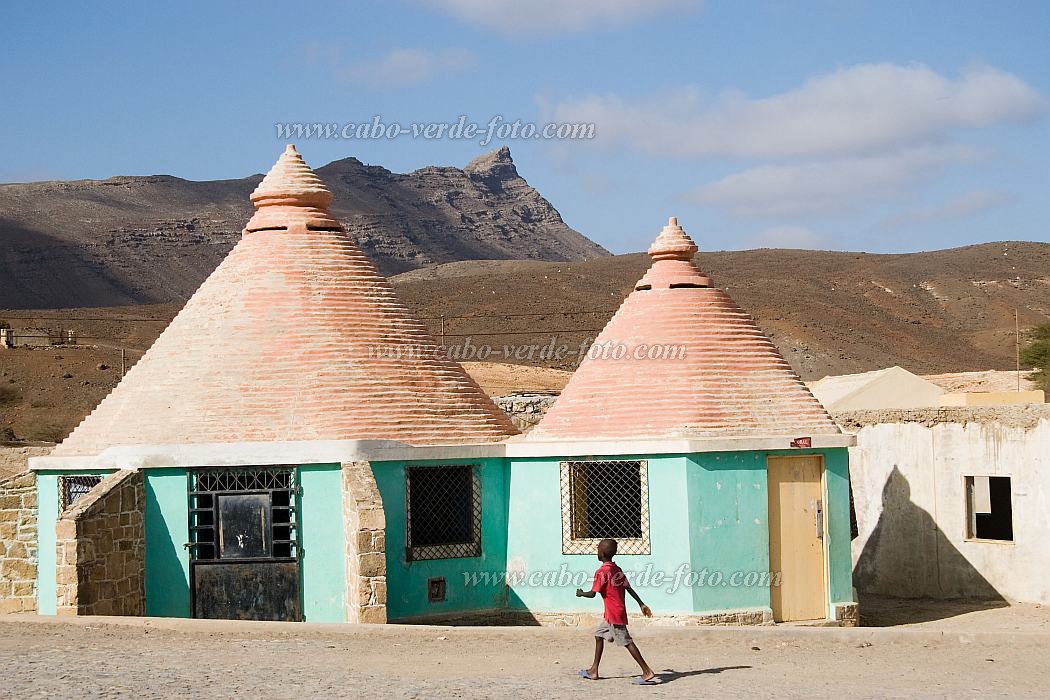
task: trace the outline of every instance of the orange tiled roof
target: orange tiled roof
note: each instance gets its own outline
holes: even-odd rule
[[[535,440],[610,438],[725,437],[838,434],[840,430],[750,316],[700,272],[693,261],[697,246],[672,217],[648,251],[654,263],[610,320],[554,405],[526,439]]]
[[[113,391],[53,452],[54,456],[91,455],[116,445],[302,440],[391,439],[417,445],[495,442],[517,433],[511,422],[456,362],[438,355],[436,343],[398,300],[392,288],[327,211],[332,196],[291,145],[251,196],[257,210],[238,245],[206,280],[160,337]]]

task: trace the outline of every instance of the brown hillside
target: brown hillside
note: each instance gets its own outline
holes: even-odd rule
[[[1022,329],[1050,319],[1050,244],[1013,242],[987,244],[937,252],[895,255],[773,250],[700,253],[699,265],[755,317],[805,379],[897,365],[921,374],[1013,368],[1014,361],[1014,308],[1019,310]],[[444,314],[446,344],[464,360],[572,369],[579,346],[599,331],[649,264],[647,256],[638,254],[567,263],[528,261],[465,261],[421,269],[392,278],[405,302],[440,336]],[[68,432],[118,381],[121,346],[134,362],[177,310],[177,304],[115,308],[0,312],[16,330],[32,326],[76,330],[88,348],[0,350],[0,428],[10,425],[21,438],[50,439]],[[478,379],[493,392],[553,388],[556,376],[477,365]],[[559,360],[540,356],[552,341],[570,351]],[[492,353],[479,359],[476,348],[489,345]],[[475,354],[463,358],[466,337]],[[531,347],[534,357],[514,357],[514,351],[526,353]]]

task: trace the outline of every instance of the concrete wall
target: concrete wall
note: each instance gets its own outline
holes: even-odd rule
[[[144,566],[145,541],[144,520],[144,480],[141,472],[125,470],[107,477],[62,514],[55,525],[56,539],[57,614],[80,615],[143,615],[145,611]]]
[[[839,424],[858,435],[858,446],[850,449],[850,468],[860,536],[853,542],[854,580],[858,590],[901,597],[984,598],[1043,603],[1050,603],[1050,547],[1046,546],[1050,533],[1050,406],[939,409],[926,411],[859,412],[834,415]],[[1002,543],[966,540],[967,520],[964,477],[968,475],[1011,476],[1014,543]]]
[[[36,611],[37,521],[37,508],[36,475],[31,472],[24,472],[0,481],[0,614]]]

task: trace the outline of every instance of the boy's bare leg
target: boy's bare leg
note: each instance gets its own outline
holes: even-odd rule
[[[588,670],[588,672],[592,679],[598,679],[598,670],[604,647],[604,640],[600,637],[595,637],[595,648],[594,657],[592,665]]]
[[[635,643],[631,642],[626,648],[640,667],[642,672],[642,678],[645,680],[651,680],[656,676],[655,672],[649,667]],[[597,668],[597,662],[594,667]]]

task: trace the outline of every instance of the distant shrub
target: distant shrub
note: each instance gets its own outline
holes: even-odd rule
[[[1050,323],[1037,326],[1030,330],[1028,334],[1029,342],[1026,348],[1022,351],[1021,360],[1024,364],[1036,370],[1028,377],[1045,391],[1050,392]]]

